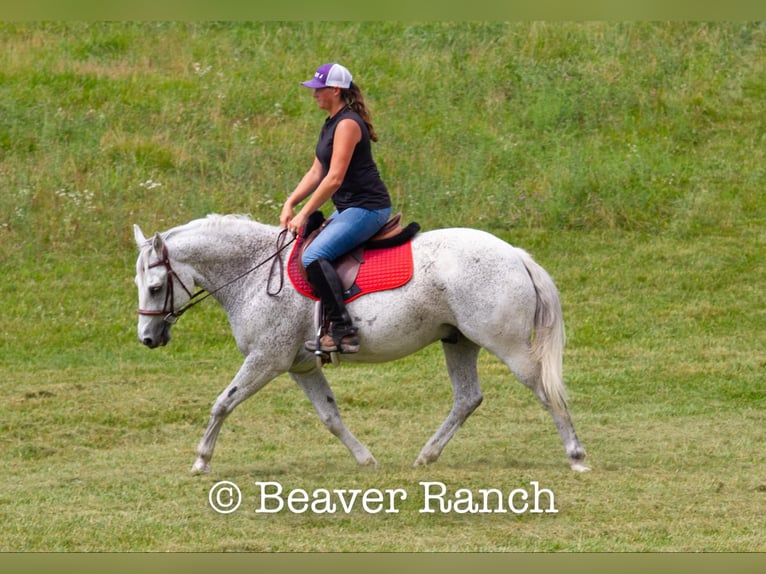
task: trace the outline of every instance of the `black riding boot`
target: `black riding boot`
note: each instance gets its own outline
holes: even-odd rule
[[[343,289],[337,274],[331,263],[324,258],[320,258],[308,265],[306,269],[310,282],[320,299],[326,314],[330,321],[328,332],[321,337],[319,350],[328,353],[332,352],[353,353],[359,351],[359,341],[357,335],[357,329],[352,325],[352,321],[346,307],[343,295]],[[309,340],[305,345],[308,350],[316,353],[317,347],[317,340]]]

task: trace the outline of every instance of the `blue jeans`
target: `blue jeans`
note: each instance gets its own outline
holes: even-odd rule
[[[354,207],[343,210],[340,214],[336,211],[330,216],[331,222],[325,228],[312,242],[305,251],[302,258],[303,265],[307,266],[318,259],[323,258],[329,261],[333,261],[369,239],[378,232],[388,220],[391,212],[391,207],[378,210],[370,210]]]

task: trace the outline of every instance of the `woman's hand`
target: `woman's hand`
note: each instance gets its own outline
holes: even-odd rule
[[[280,226],[285,229],[299,231],[301,227],[305,225],[306,217],[299,221],[299,225],[293,225],[295,207],[312,194],[322,181],[323,177],[323,169],[319,160],[315,156],[312,166],[309,170],[303,177],[299,184],[286,200],[280,214]]]
[[[286,202],[284,203],[280,216],[280,226],[283,228],[288,229],[291,221],[294,216],[294,208],[290,203]]]
[[[290,220],[286,227],[294,236],[298,235],[305,226],[307,222],[307,216],[302,212],[306,210],[302,210]]]

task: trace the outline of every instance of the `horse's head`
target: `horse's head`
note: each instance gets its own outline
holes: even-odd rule
[[[138,289],[138,339],[150,349],[166,345],[170,340],[170,330],[180,314],[179,310],[193,297],[191,291],[186,285],[193,285],[191,276],[184,277],[184,271],[180,265],[173,269],[165,240],[158,232],[148,241],[138,226],[134,225],[135,239],[140,251],[136,266],[135,282]]]

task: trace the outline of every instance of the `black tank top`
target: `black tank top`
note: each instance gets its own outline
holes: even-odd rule
[[[390,196],[372,157],[370,136],[366,125],[360,116],[349,108],[345,108],[334,116],[327,119],[321,131],[316,148],[316,155],[322,166],[326,175],[329,170],[332,154],[335,129],[340,121],[344,119],[352,119],[357,122],[361,130],[362,138],[356,145],[343,182],[331,198],[338,212],[350,207],[360,207],[371,210],[383,209],[391,206]]]

